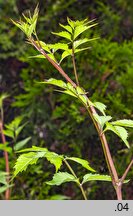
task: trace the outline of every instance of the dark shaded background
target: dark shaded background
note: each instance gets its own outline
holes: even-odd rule
[[[57,78],[61,78],[59,75],[48,62],[37,59],[29,59],[28,57],[37,53],[34,49],[25,43],[25,35],[11,23],[10,18],[19,20],[20,15],[28,10],[33,11],[38,1],[22,0],[0,0],[0,93],[5,92],[9,93],[10,97],[6,100],[4,105],[5,121],[7,123],[14,119],[17,115],[26,114],[28,122],[20,138],[24,138],[28,136],[32,136],[32,140],[26,147],[34,145],[43,147],[45,146],[58,153],[85,158],[89,160],[90,164],[100,173],[108,174],[100,143],[95,130],[83,107],[71,98],[54,92],[52,87],[36,85],[35,81],[41,80],[52,77]],[[88,37],[97,35],[101,38],[90,44],[91,50],[78,54],[76,60],[80,82],[89,93],[90,97],[94,100],[100,101],[106,104],[108,108],[107,113],[117,119],[132,118],[133,76],[133,43],[132,39],[133,33],[133,1],[127,0],[106,1],[76,0],[54,0],[47,0],[43,1],[39,1],[40,14],[37,31],[40,39],[50,44],[59,40],[49,33],[52,31],[57,31],[60,29],[58,23],[66,23],[67,16],[74,20],[87,18],[92,19],[96,18],[99,25],[89,32],[85,33]],[[53,166],[42,160],[36,166],[32,166],[25,172],[20,175],[16,178],[12,192],[11,199],[53,199],[53,195],[60,194],[68,196],[72,199],[82,199],[80,192],[75,185],[70,183],[57,187],[51,187],[45,184],[45,181],[49,180],[54,171]],[[132,143],[133,133],[129,130],[129,139],[131,146],[129,151],[124,145],[115,135],[111,134],[108,137],[112,154],[118,171],[121,176],[130,160],[133,152],[133,147]],[[116,199],[112,186],[108,183],[93,183],[86,184],[86,189],[89,199]],[[133,199],[133,184],[131,180],[128,185],[124,186],[123,194],[125,199]],[[62,65],[73,80],[72,65],[71,59],[68,58]],[[78,167],[74,163],[73,167],[80,177],[85,171]],[[10,166],[12,170],[16,158],[10,154]],[[133,171],[131,170],[127,177],[132,179]],[[0,169],[4,171],[4,161]]]

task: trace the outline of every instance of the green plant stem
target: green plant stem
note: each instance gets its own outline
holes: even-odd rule
[[[125,171],[121,178],[120,178],[118,183],[117,184],[116,190],[118,199],[121,200],[122,200],[122,189],[123,183],[129,171],[133,164],[133,159],[132,159]]]
[[[120,180],[121,183],[123,183],[127,175],[133,164],[133,159],[132,159],[125,171],[123,175]]]
[[[75,59],[74,46],[73,44],[72,47],[72,59],[74,71],[74,73],[77,85],[79,86],[79,82],[77,72]]]
[[[87,198],[84,190],[77,177],[75,173],[70,165],[65,158],[64,160],[63,160],[66,165],[74,177],[78,180],[77,184],[79,187],[85,200],[87,200]]]
[[[110,174],[112,178],[112,183],[116,191],[117,197],[117,199],[122,199],[121,189],[118,183],[119,183],[119,180],[117,172],[111,155],[108,143],[105,135],[102,131],[100,126],[99,123],[96,122],[93,116],[93,114],[98,114],[93,106],[88,106],[87,109],[90,115],[95,126],[102,144],[102,146],[106,161],[109,171]],[[67,81],[68,82],[75,88],[78,86],[71,80],[71,79],[58,64],[49,57],[43,49],[39,47],[33,39],[30,40],[30,41],[33,46],[43,55],[46,57],[46,58],[58,71]],[[86,95],[86,98],[88,102],[90,101],[88,97]],[[118,190],[119,188],[119,192]]]
[[[8,152],[6,151],[4,151],[5,163],[6,167],[6,171],[8,174],[9,177],[10,169],[9,166]],[[3,132],[3,124],[1,120],[0,125],[0,129],[2,142],[4,145],[6,142],[5,136]],[[5,199],[8,200],[10,199],[10,189],[8,188],[5,193]],[[9,178],[8,176],[6,179],[7,183],[8,185],[9,183]]]
[[[98,114],[97,113],[94,107],[92,106],[88,106],[87,108],[85,104],[85,108],[86,107],[93,122],[95,126],[99,136],[102,146],[106,161],[108,169],[112,179],[112,183],[116,192],[117,198],[118,200],[122,200],[122,196],[121,185],[119,184],[119,180],[117,172],[112,158],[108,143],[106,137],[101,128],[101,127],[98,122],[96,122],[93,116],[94,114]],[[90,103],[92,102],[87,98]]]

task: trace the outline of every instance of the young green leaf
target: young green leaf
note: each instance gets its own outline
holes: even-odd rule
[[[30,56],[27,58],[35,58],[46,59],[46,57],[44,55],[40,54],[34,56]]]
[[[26,17],[23,13],[24,21],[21,20],[16,22],[12,20],[11,20],[13,23],[15,25],[19,28],[25,33],[28,38],[30,38],[32,34],[36,35],[36,26],[38,17],[39,9],[38,11],[38,6],[37,6],[34,11],[34,12],[33,16],[29,15],[29,17]]]
[[[74,29],[75,25],[75,22],[73,21],[68,17],[67,16],[67,21],[71,28]]]
[[[96,108],[100,111],[101,111],[102,114],[105,115],[106,105],[100,102],[95,102],[93,103]]]
[[[89,41],[89,39],[85,38],[83,39],[82,39],[74,41],[74,49],[75,49],[79,46]]]
[[[14,130],[16,138],[17,138],[20,133],[23,129],[27,123],[27,122],[17,128],[13,128],[16,130]]]
[[[52,32],[52,34],[65,38],[69,40],[70,41],[72,41],[71,36],[71,34],[66,31],[62,31],[62,32],[55,33],[57,32]]]
[[[128,134],[126,129],[120,126],[115,126],[110,123],[107,122],[106,125],[106,127],[104,131],[110,130],[114,132],[116,134],[121,138],[128,148],[130,147],[128,141],[127,140]]]
[[[84,47],[86,48],[75,49],[74,53],[76,53],[86,50],[90,49],[90,47]]]
[[[75,157],[66,157],[66,160],[71,160],[76,162],[82,165],[83,167],[92,172],[96,172],[91,166],[90,168],[89,162],[83,159],[82,159]]]
[[[84,175],[82,183],[83,184],[89,181],[107,181],[111,182],[112,181],[110,176],[108,175],[93,174],[89,173],[89,174]]]
[[[96,25],[98,24],[96,23],[93,24],[88,26],[84,25],[80,25],[75,28],[74,35],[74,40],[82,33],[87,30],[95,26]]]
[[[37,42],[39,41],[35,41],[37,45],[42,47],[42,49],[49,53],[51,53],[51,51],[48,45],[49,44],[44,43],[46,42],[41,41]]]
[[[53,79],[55,78],[51,78],[43,82],[39,82],[41,83],[54,85],[64,89],[66,89],[66,83],[61,80]]]
[[[97,114],[93,114],[93,115],[95,119],[100,125],[103,130],[103,128],[106,122],[110,121],[112,118],[111,116],[100,116]]]
[[[69,50],[66,50],[62,53],[61,58],[59,63],[61,63],[66,57],[71,56],[72,56],[72,49],[67,49]]]
[[[60,26],[69,32],[72,33],[72,29],[71,26],[67,25],[59,24]]]
[[[60,92],[64,94],[68,94],[69,95],[77,98],[77,97],[72,91],[68,90],[62,90],[64,91],[59,90],[55,90],[55,91]]]
[[[6,128],[13,131],[17,129],[21,123],[23,119],[23,116],[18,116],[10,123],[5,125]]]
[[[56,172],[59,170],[62,164],[63,158],[63,156],[61,156],[53,152],[49,152],[49,150],[45,155],[45,156],[49,162],[55,166],[56,170]]]
[[[74,41],[74,49],[75,49],[79,46],[87,42],[88,42],[98,39],[98,37],[96,38],[88,39],[86,38]]]
[[[32,137],[29,137],[16,143],[14,147],[14,150],[17,151],[24,147],[28,142],[31,138]]]
[[[28,57],[31,58],[35,58],[46,59],[46,57],[44,55],[40,54],[38,55]],[[54,54],[50,53],[52,54],[47,54],[50,58],[56,62],[56,60],[54,56]]]
[[[86,93],[84,89],[78,86],[77,85],[76,90],[79,96],[80,95],[85,95]]]
[[[41,158],[44,157],[45,153],[46,154],[45,150],[44,152],[31,152],[23,154],[19,156],[16,163],[14,167],[15,169],[14,173],[13,178],[21,172],[26,170],[29,165],[31,165],[36,164],[36,163],[40,157]]]
[[[58,186],[66,182],[77,182],[77,180],[73,175],[66,172],[59,172],[55,174],[54,173],[53,179],[51,181],[45,182],[49,185],[57,185]]]
[[[133,120],[130,120],[124,119],[122,120],[118,120],[110,123],[113,125],[122,126],[126,127],[130,127],[133,128]]]
[[[54,44],[47,44],[47,45],[50,49],[54,49],[55,51],[60,50],[68,50],[68,45],[63,43],[58,43]]]
[[[14,131],[10,130],[3,130],[4,135],[10,137],[14,139]]]
[[[43,148],[35,146],[32,146],[32,148],[27,148],[19,151],[20,153],[25,152],[46,152],[44,153],[48,152],[48,149],[47,148]]]

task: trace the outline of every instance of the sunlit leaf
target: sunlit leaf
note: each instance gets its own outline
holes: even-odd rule
[[[70,56],[72,56],[72,49],[67,49],[69,50],[65,51],[62,53],[60,63],[67,57]]]
[[[45,42],[41,41],[37,42],[39,41],[35,41],[38,46],[41,45],[42,49],[51,54],[51,51],[49,47]]]
[[[59,170],[62,164],[63,157],[53,152],[49,152],[49,150],[45,155],[45,156],[49,162],[55,166],[56,170],[56,172]]]
[[[14,131],[10,130],[6,129],[8,130],[3,130],[4,135],[10,137],[14,139]]]
[[[32,148],[27,148],[19,151],[20,153],[25,152],[45,152],[45,153],[49,151],[47,150],[49,149],[35,146],[32,146]]]
[[[60,26],[69,32],[72,33],[72,29],[71,26],[67,25],[59,24]]]
[[[96,172],[95,171],[91,166],[90,168],[89,162],[83,159],[82,159],[75,157],[66,157],[67,160],[71,160],[76,162],[82,165],[83,167],[92,172]]]
[[[86,50],[90,49],[90,47],[86,47],[84,48],[76,49],[74,52],[76,53]]]
[[[48,46],[50,49],[54,49],[56,51],[60,49],[61,50],[68,50],[68,45],[63,43],[57,43],[55,44],[48,44]]]
[[[30,15],[30,13],[28,18],[27,16],[23,14],[24,21],[20,20],[21,21],[17,21],[11,20],[13,23],[15,25],[19,28],[25,33],[28,38],[30,38],[33,33],[35,36],[36,32],[36,27],[38,16],[39,11],[38,8],[38,4],[36,8],[35,8],[33,16]]]
[[[100,111],[101,111],[103,115],[105,115],[106,105],[100,102],[95,102],[93,103],[96,108]]]
[[[83,184],[90,181],[107,181],[111,182],[112,181],[110,176],[108,175],[93,174],[89,173],[89,174],[84,175],[82,183]]]
[[[44,55],[40,54],[33,56],[29,56],[29,58],[35,58],[46,59],[46,57]]]
[[[75,26],[75,22],[73,21],[68,17],[67,16],[67,21],[69,25],[70,25],[73,30]]]
[[[47,153],[43,151],[44,152],[31,152],[23,154],[19,156],[14,167],[15,169],[13,177],[15,177],[19,173],[26,170],[29,165],[31,165],[36,164],[36,163],[40,157],[41,158],[45,156],[44,155]]]
[[[76,97],[77,99],[77,97],[72,91],[68,90],[62,90],[64,91],[58,90],[54,90],[58,92],[59,92],[70,95],[71,96]]]
[[[55,33],[57,32],[52,32],[52,34],[65,38],[69,40],[70,42],[71,40],[71,34],[66,31],[62,31],[62,32]]]
[[[75,49],[79,46],[89,41],[89,39],[85,38],[83,39],[82,39],[74,41],[74,49]]]
[[[124,128],[120,126],[115,126],[110,123],[107,122],[106,125],[106,127],[104,131],[110,130],[114,132],[116,134],[121,138],[128,148],[130,147],[128,141],[127,142],[128,135],[127,130]]]
[[[64,89],[66,89],[66,83],[61,80],[53,79],[55,78],[51,78],[43,82],[39,82],[43,84],[44,83],[45,84],[49,84],[54,85],[60,87]]]
[[[77,182],[77,180],[73,175],[66,172],[59,172],[55,174],[54,173],[53,179],[51,181],[45,182],[49,185],[57,185],[57,186],[62,184],[66,182]]]
[[[122,126],[127,127],[131,127],[132,129],[133,125],[133,120],[129,120],[131,119],[127,120],[129,119],[125,119],[121,120],[118,120],[110,123],[113,125]]]
[[[113,118],[110,116],[100,116],[97,114],[93,114],[93,115],[95,119],[100,125],[102,128],[104,127],[105,123],[111,120]]]
[[[98,24],[95,23],[93,24],[88,26],[82,25],[76,27],[74,33],[74,39],[76,39],[80,34],[89,29],[95,26],[96,25]]]

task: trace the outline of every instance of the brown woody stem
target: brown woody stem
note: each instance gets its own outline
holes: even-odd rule
[[[9,165],[8,152],[6,151],[4,151],[5,163],[6,167],[6,171],[8,175],[7,179],[6,177],[7,184],[9,184],[9,176],[10,170]],[[1,120],[0,125],[0,130],[2,142],[4,145],[6,142],[5,136],[3,132],[3,124]],[[8,200],[10,199],[10,189],[8,188],[5,193],[5,199]]]

